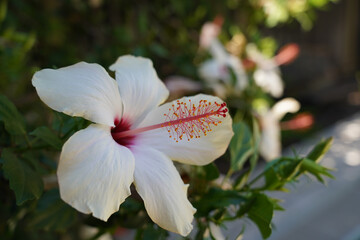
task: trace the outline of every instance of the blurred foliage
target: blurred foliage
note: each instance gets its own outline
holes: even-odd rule
[[[204,23],[218,16],[224,17],[223,31],[219,38],[225,42],[242,33],[247,41],[256,43],[264,55],[273,57],[278,47],[275,40],[261,35],[262,28],[297,22],[306,30],[310,29],[315,18],[315,9],[327,9],[331,0],[272,0],[180,1],[172,0],[168,1],[62,0],[0,0],[0,95],[0,192],[0,234],[2,239],[60,239],[64,237],[79,239],[78,228],[83,224],[96,227],[98,231],[93,239],[107,232],[114,234],[119,227],[137,229],[136,239],[165,239],[168,233],[151,222],[144,209],[143,203],[136,198],[128,198],[122,205],[121,209],[105,223],[94,218],[78,213],[60,199],[56,182],[52,178],[55,174],[59,151],[66,140],[75,132],[87,126],[88,122],[80,118],[72,118],[60,113],[46,111],[31,85],[31,78],[36,70],[44,68],[57,68],[81,61],[96,62],[104,66],[112,64],[118,56],[126,54],[140,55],[152,59],[160,78],[175,74],[199,79],[197,69],[203,57],[198,54],[199,31]],[[212,182],[219,177],[219,168],[214,164],[195,168],[190,177],[192,184],[188,194],[196,209],[197,232],[196,239],[203,239],[211,221],[220,227],[224,222],[247,216],[258,226],[263,237],[267,238],[271,233],[271,222],[273,211],[281,209],[277,200],[266,196],[265,191],[285,190],[285,183],[296,181],[302,174],[312,174],[321,182],[324,176],[331,177],[329,170],[319,165],[318,161],[332,143],[330,139],[320,142],[307,157],[282,157],[269,163],[262,173],[256,177],[252,176],[259,154],[259,127],[256,119],[251,117],[251,106],[239,105],[229,97],[230,106],[239,110],[234,126],[235,134],[229,148],[230,169],[220,185]],[[243,93],[256,108],[268,103],[268,96],[254,86]],[[230,188],[223,188],[230,179],[235,179]],[[258,99],[251,99],[255,94]],[[239,235],[244,231],[239,228]]]
[[[239,32],[243,33],[249,41],[261,41],[260,45],[264,45],[264,53],[271,54],[269,47],[265,47],[265,40],[261,40],[261,29],[265,27],[273,27],[282,24],[297,21],[306,29],[310,28],[315,16],[315,8],[325,9],[332,0],[255,0],[243,1],[237,0],[213,1],[139,1],[135,2],[112,0],[90,0],[86,1],[74,0],[26,0],[1,0],[0,11],[0,84],[1,93],[5,93],[19,105],[25,108],[38,100],[29,89],[31,76],[38,69],[52,67],[61,67],[81,61],[96,62],[104,66],[108,66],[114,62],[119,55],[132,54],[148,57],[153,60],[160,78],[174,74],[179,74],[197,79],[196,65],[194,61],[198,48],[199,31],[205,22],[221,15],[224,19],[224,29],[229,30],[221,35],[221,39],[228,40]]]

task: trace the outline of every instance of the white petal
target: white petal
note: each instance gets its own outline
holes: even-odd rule
[[[91,121],[113,127],[115,118],[120,118],[122,114],[122,104],[116,82],[108,74],[99,64],[90,64],[82,62],[76,64],[55,70],[51,69],[44,69],[35,73],[32,80],[32,84],[36,89],[41,100],[54,110],[62,112],[69,115],[83,117]]]
[[[224,63],[226,62],[226,59],[228,56],[229,55],[225,49],[225,48],[222,44],[218,39],[215,39],[211,42],[209,50],[212,56],[217,60]]]
[[[112,138],[110,131],[110,127],[96,124],[92,124],[87,128],[76,133],[64,144],[61,155],[57,173],[59,182],[61,198],[79,211],[85,213],[93,213],[93,216],[102,220],[106,221],[114,212],[118,211],[120,205],[130,193],[130,186],[133,181],[134,166],[135,164],[134,157],[129,149],[116,143]]]
[[[272,96],[277,98],[282,96],[283,94],[284,87],[283,82],[280,76],[280,73],[277,67],[269,70],[259,69],[257,69],[254,73],[254,79],[257,85],[261,87],[264,91],[269,92]]]
[[[177,142],[172,139],[165,128],[161,128],[145,132],[140,135],[137,140],[145,145],[151,146],[159,150],[164,153],[172,159],[183,163],[199,165],[205,165],[215,160],[225,152],[233,135],[232,126],[232,120],[229,114],[226,114],[226,117],[215,117],[223,122],[216,126],[212,126],[212,131],[205,136],[201,133],[201,138],[192,138],[189,142],[186,137],[185,137]],[[167,103],[150,112],[146,119],[141,124],[141,126],[147,126],[164,122],[166,119],[163,115],[168,113],[172,104],[176,104],[176,101]],[[179,100],[186,103],[190,100],[196,107],[201,100],[206,100],[213,103],[216,102],[220,104],[224,102],[217,97],[201,94],[199,94],[193,97],[185,97]]]
[[[262,127],[262,131],[259,150],[260,150],[260,153],[266,161],[270,161],[273,160],[281,155],[281,141],[279,120],[273,115],[271,111],[268,112],[268,113],[261,117],[260,121]]]
[[[208,48],[213,40],[216,39],[219,34],[221,30],[220,26],[212,22],[206,22],[202,27],[200,33],[200,42],[199,44],[201,48]]]
[[[135,185],[138,192],[144,201],[146,209],[151,219],[161,227],[167,230],[178,233],[184,236],[188,235],[191,231],[193,227],[192,225],[193,215],[196,211],[188,200],[187,197],[187,186],[182,181],[178,172],[170,159],[160,152],[149,147],[138,147],[131,148],[136,160],[135,175]]]
[[[300,104],[296,99],[292,98],[286,98],[279,101],[273,106],[271,112],[272,110],[273,115],[279,120],[280,120],[284,117],[286,113],[294,113],[300,110]]]
[[[169,92],[163,83],[158,77],[151,61],[151,60],[144,58],[127,55],[118,58],[114,64],[110,66],[110,70],[115,71],[116,73],[116,79],[118,83],[120,92],[124,106],[124,112],[123,117],[132,123],[132,127],[136,127],[137,125],[151,109],[162,103],[168,98]]]

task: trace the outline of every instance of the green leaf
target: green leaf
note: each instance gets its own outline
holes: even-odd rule
[[[144,229],[139,229],[135,237],[135,240],[151,240],[155,239],[159,240],[163,240],[167,239],[168,235],[168,232],[165,230],[153,224],[147,224],[146,228]]]
[[[57,135],[51,130],[47,127],[46,126],[42,126],[35,129],[35,130],[30,133],[30,135],[32,135],[40,139],[51,146],[57,150],[61,150],[63,143]]]
[[[301,166],[301,170],[309,173],[313,175],[322,183],[324,183],[324,181],[321,176],[322,175],[326,176],[333,179],[335,177],[328,172],[332,170],[327,168],[326,168],[318,164],[311,159],[309,159],[305,158]]]
[[[243,188],[247,182],[251,172],[250,169],[247,169],[247,170],[243,172],[237,177],[236,178],[234,184],[234,189],[235,189],[239,190]]]
[[[286,157],[282,157],[271,162],[267,165],[265,172],[265,185],[264,189],[269,190],[281,190],[281,189],[285,184],[293,179],[296,175],[301,167],[302,159],[290,158]]]
[[[273,198],[268,198],[271,203],[272,201],[274,212],[275,210],[278,211],[285,211],[285,209],[278,203],[282,202],[282,200]]]
[[[0,23],[2,23],[6,16],[7,12],[7,2],[8,1],[4,0],[0,2]]]
[[[218,178],[220,174],[218,169],[216,165],[213,163],[211,163],[203,167],[204,171],[205,169],[205,179],[209,181],[211,181]]]
[[[254,195],[254,199],[252,204],[251,207],[248,212],[248,216],[258,227],[261,233],[263,238],[268,238],[271,234],[272,231],[271,226],[271,222],[273,215],[273,203],[269,200],[267,196],[263,194],[258,193]]]
[[[4,149],[2,153],[3,165],[3,169],[5,178],[9,180],[10,184],[10,188],[15,192],[17,205],[22,205],[26,200],[38,199],[41,195],[43,191],[43,182],[40,176],[24,161],[20,159],[9,149]]]
[[[58,189],[52,189],[44,194],[42,198],[39,200],[35,214],[32,219],[29,227],[37,229],[41,229],[49,231],[64,231],[70,227],[77,219],[77,212],[72,208],[61,200]]]
[[[65,114],[53,111],[54,117],[51,128],[60,133],[61,134],[63,139],[67,139],[68,138],[76,132],[87,127],[90,123],[90,122],[80,117],[73,117],[66,115]]]
[[[233,137],[231,141],[229,146],[231,161],[231,168],[234,172],[235,171],[241,170],[245,162],[250,156],[253,152],[253,147],[252,134],[249,128],[246,124],[242,122],[238,122],[233,125],[234,136]]]
[[[22,135],[26,134],[25,125],[24,120],[22,116],[18,111],[15,106],[8,98],[3,95],[0,95],[0,121],[4,122],[5,128],[7,132],[11,135]]]
[[[259,147],[261,138],[261,135],[259,125],[256,119],[254,117],[252,122],[253,124],[253,154],[249,161],[250,163],[250,171],[252,172],[255,168],[257,164]]]
[[[209,212],[215,209],[218,209],[226,207],[232,204],[236,205],[241,203],[245,201],[244,197],[238,192],[237,191],[229,190],[225,190],[218,188],[212,188],[205,194],[204,194],[200,200],[196,202],[194,202],[194,206],[197,210],[196,215],[199,216],[207,216]]]
[[[310,159],[315,162],[318,163],[329,149],[331,147],[333,140],[333,139],[331,136],[330,138],[320,141],[312,150],[307,156],[306,158]]]

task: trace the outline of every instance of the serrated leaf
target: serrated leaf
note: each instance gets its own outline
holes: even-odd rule
[[[267,238],[270,236],[272,231],[271,226],[271,222],[273,215],[273,205],[266,195],[257,193],[259,194],[254,194],[254,199],[252,204],[251,207],[248,212],[248,216],[258,227],[260,231],[263,238]]]
[[[0,95],[0,121],[4,122],[5,128],[7,132],[11,135],[22,135],[26,134],[25,125],[24,120],[22,116],[18,111],[14,104],[6,97],[4,95]]]
[[[42,198],[39,200],[36,212],[30,223],[29,227],[37,229],[41,229],[49,231],[65,231],[69,227],[76,221],[77,215],[76,211],[61,200],[58,189],[52,189],[44,194]]]
[[[61,150],[63,143],[57,135],[51,130],[47,127],[46,126],[42,126],[35,129],[35,130],[30,133],[30,135],[32,135],[40,139],[51,146],[57,150]]]
[[[320,141],[312,150],[307,156],[306,158],[310,159],[315,162],[318,163],[329,149],[331,147],[333,140],[333,139],[331,136],[330,138]]]
[[[23,203],[28,200],[37,199],[40,197],[43,191],[43,182],[40,176],[24,161],[20,159],[12,152],[8,149],[4,149],[2,152],[3,165],[3,169],[5,178],[9,180],[10,187],[15,193],[17,206]]]
[[[331,171],[331,169],[329,169],[318,164],[311,159],[309,159],[305,158],[301,166],[301,170],[309,173],[316,177],[321,183],[324,183],[324,181],[321,176],[322,175],[326,176],[333,179],[335,177],[328,171]]]
[[[253,152],[253,147],[252,134],[249,128],[246,124],[242,122],[238,122],[233,125],[234,136],[233,137],[231,141],[229,146],[231,161],[231,168],[234,172],[235,171],[241,170],[246,160],[250,157]]]
[[[280,205],[279,204],[281,201],[282,203],[282,200],[273,198],[268,198],[270,202],[274,203],[273,204],[273,208],[275,212],[275,210],[280,211],[285,211],[285,209]]]
[[[274,160],[267,165],[265,172],[265,185],[264,189],[271,190],[281,190],[284,185],[288,182],[294,177],[295,177],[301,167],[302,159],[300,159],[283,157],[278,159]]]

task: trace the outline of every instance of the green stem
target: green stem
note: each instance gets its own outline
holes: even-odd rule
[[[231,176],[233,174],[233,170],[230,168],[227,173],[223,179],[223,180],[220,185],[221,189],[223,186],[226,182]]]

